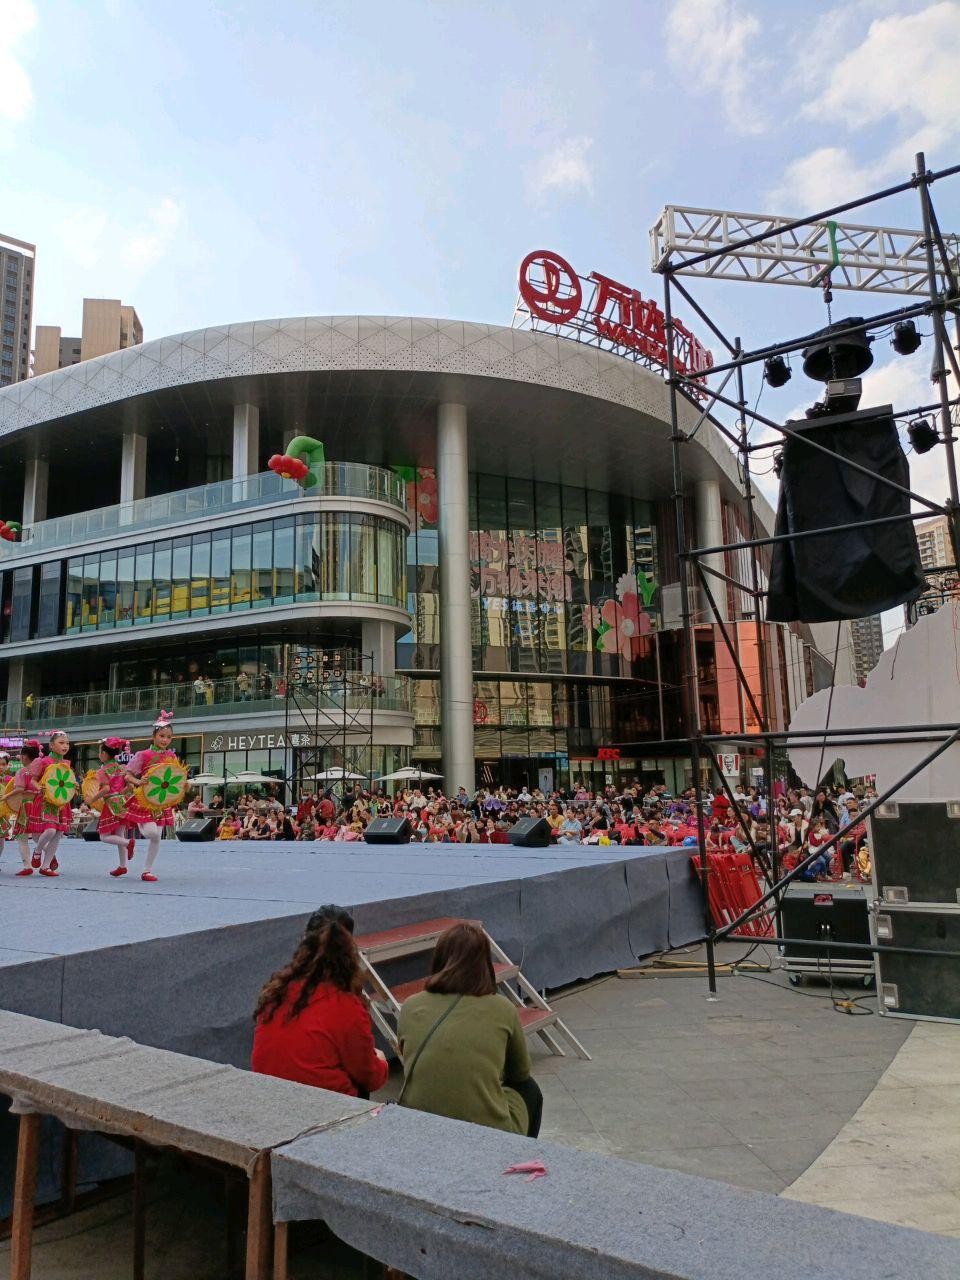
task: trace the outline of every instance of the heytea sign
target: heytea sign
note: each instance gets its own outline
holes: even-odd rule
[[[655,302],[643,298],[637,290],[596,272],[581,277],[562,256],[551,251],[537,249],[523,259],[519,273],[520,311],[527,310],[533,329],[547,323],[600,346],[607,342],[621,353],[666,367],[668,346],[665,314]],[[674,319],[674,362],[678,373],[692,375],[709,370],[713,364],[712,353],[678,320]]]
[[[204,735],[203,748],[205,752],[238,751],[253,751],[269,749],[282,749],[288,746],[299,747],[312,745],[311,734],[294,732],[287,734],[281,731],[245,734],[227,734]]]

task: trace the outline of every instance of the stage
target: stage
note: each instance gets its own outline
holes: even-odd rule
[[[358,934],[440,916],[477,917],[538,987],[549,989],[635,963],[637,957],[684,944],[702,935],[700,896],[687,849],[566,846],[539,850],[500,845],[440,845],[370,846],[354,843],[163,843],[156,867],[158,883],[141,882],[142,842],[126,877],[111,879],[112,847],[70,839],[60,845],[60,878],[15,878],[20,865],[15,847],[7,846],[0,870],[0,1007],[240,1066],[247,1065],[251,1039],[251,1013],[258,990],[270,972],[288,959],[308,915],[321,903],[337,902],[353,910]]]

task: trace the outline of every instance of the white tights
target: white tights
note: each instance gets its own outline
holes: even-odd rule
[[[32,857],[28,835],[22,834],[16,837],[17,842],[24,868],[30,868],[32,865]]]
[[[124,868],[127,864],[127,853],[128,837],[121,832],[117,832],[110,834],[104,834],[100,836],[100,842],[113,845],[117,849],[119,865]]]
[[[150,872],[159,852],[162,834],[162,828],[154,822],[148,822],[140,825],[140,832],[148,841],[144,872]]]
[[[36,844],[37,851],[41,853],[42,857],[41,869],[48,869],[56,854],[62,833],[58,829],[48,828],[39,835]]]

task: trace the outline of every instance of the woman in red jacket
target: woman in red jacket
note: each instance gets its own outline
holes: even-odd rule
[[[354,920],[345,910],[333,904],[319,908],[309,919],[304,935],[289,963],[272,975],[261,991],[254,1015],[256,1021],[251,1067],[258,1072],[354,1096],[365,1097],[384,1086],[389,1072],[385,1056],[375,1047],[368,1011],[361,997],[362,979],[359,956],[353,937]]]

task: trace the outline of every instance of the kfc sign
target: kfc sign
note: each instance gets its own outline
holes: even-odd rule
[[[519,276],[520,302],[518,312],[526,312],[534,329],[548,325],[571,331],[569,335],[602,347],[608,344],[621,354],[648,361],[663,367],[667,366],[668,347],[665,315],[657,304],[642,297],[637,290],[594,271],[587,277],[579,276],[563,257],[550,251],[540,250],[528,254],[521,264]],[[680,374],[693,375],[709,370],[713,364],[712,353],[676,318],[673,323],[673,351],[675,367]]]
[[[597,754],[597,759],[602,762],[620,761],[621,757],[621,749],[616,747],[599,747]]]

